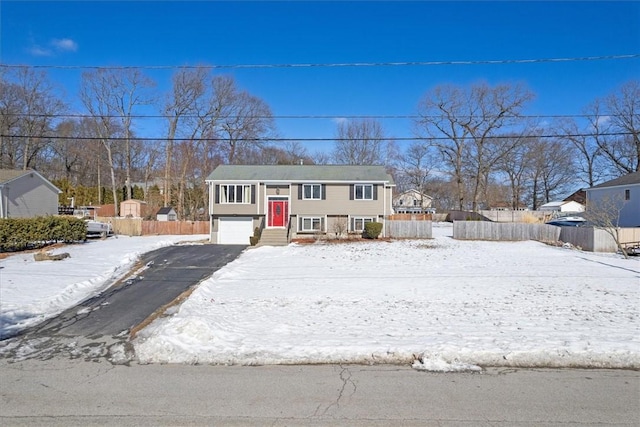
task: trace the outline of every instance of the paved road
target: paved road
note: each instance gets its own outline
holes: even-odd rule
[[[617,370],[523,370],[491,369],[483,373],[434,374],[415,371],[408,367],[347,365],[242,367],[171,365],[113,365],[109,363],[57,358],[46,361],[32,359],[14,363],[0,359],[0,425],[93,426],[97,425],[138,426],[200,426],[221,425],[244,426],[525,426],[640,426],[640,372]]]
[[[137,266],[133,268],[130,274],[101,294],[72,308],[17,337],[0,343],[0,356],[12,359],[34,357],[45,359],[61,354],[73,357],[84,357],[90,359],[109,357],[110,349],[114,344],[129,346],[128,339],[130,331],[158,310],[237,257],[247,247],[240,245],[177,245],[166,247],[144,254]]]

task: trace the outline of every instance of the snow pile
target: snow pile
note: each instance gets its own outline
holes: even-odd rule
[[[181,307],[140,332],[134,342],[137,357],[141,363],[286,364],[313,363],[408,363],[420,370],[473,370],[480,366],[520,366],[640,368],[639,260],[553,247],[535,242],[497,242],[455,241],[450,236],[452,227],[435,228],[436,239],[383,242],[332,243],[253,248],[206,280]]]
[[[179,242],[206,239],[206,234],[195,236],[164,236],[130,237],[119,236],[103,240],[92,240],[80,244],[68,245],[53,251],[53,254],[65,252],[70,254],[70,258],[60,261],[35,261],[32,253],[19,253],[0,260],[0,337],[10,336],[23,329],[50,318],[88,298],[98,294],[115,279],[121,278],[143,253]]]

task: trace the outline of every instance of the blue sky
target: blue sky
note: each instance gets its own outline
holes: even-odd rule
[[[149,1],[137,2],[42,1],[1,1],[0,58],[3,64],[98,66],[208,65],[502,60],[591,57],[640,53],[640,2],[381,2],[214,2],[210,1],[188,2]],[[217,73],[234,75],[239,86],[267,102],[275,115],[415,115],[417,103],[427,90],[443,83],[467,85],[484,80],[489,83],[524,82],[538,96],[525,112],[536,115],[578,114],[595,98],[607,95],[628,80],[640,78],[640,59],[548,63],[469,65],[221,69]],[[334,137],[336,123],[332,119],[277,119],[280,136],[288,138]],[[81,70],[48,68],[51,79],[65,89],[69,100],[76,99]],[[385,119],[381,122],[391,137],[413,136],[409,120]],[[162,91],[169,89],[171,70],[147,70]],[[151,120],[137,123],[139,135],[161,136],[161,132]]]

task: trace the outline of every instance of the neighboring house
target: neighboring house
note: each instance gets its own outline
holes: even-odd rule
[[[286,240],[307,235],[324,234],[361,233],[366,222],[384,222],[385,216],[392,213],[392,191],[395,184],[383,166],[311,165],[280,165],[276,166],[220,165],[207,177],[210,198],[209,211],[211,226],[211,242],[222,244],[248,244],[255,228],[265,229],[263,233],[272,230],[283,235]]]
[[[577,213],[584,212],[585,208],[583,204],[573,201],[553,201],[540,206],[539,210],[545,212],[570,213]]]
[[[177,215],[175,210],[171,207],[163,207],[158,210],[156,217],[157,221],[176,221],[177,219]]]
[[[138,218],[146,216],[147,212],[147,203],[143,201],[134,199],[131,199],[120,202],[120,217]]]
[[[635,172],[603,183],[590,188],[586,189],[587,201],[587,212],[591,206],[603,203],[618,203],[622,204],[619,214],[618,227],[636,227],[640,226],[640,172]]]
[[[58,214],[59,196],[62,191],[37,172],[33,170],[14,170],[0,169],[0,218],[23,218]]]
[[[393,209],[395,213],[429,213],[433,212],[432,205],[433,198],[430,196],[415,189],[411,189],[394,196],[392,203]]]
[[[575,192],[563,200],[566,201],[574,201],[579,203],[583,205],[586,205],[586,193],[585,189],[580,189]]]

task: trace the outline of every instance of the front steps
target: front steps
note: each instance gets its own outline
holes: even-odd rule
[[[288,245],[287,233],[287,229],[277,228],[266,228],[262,230],[260,239],[256,247],[265,246],[284,246]]]

